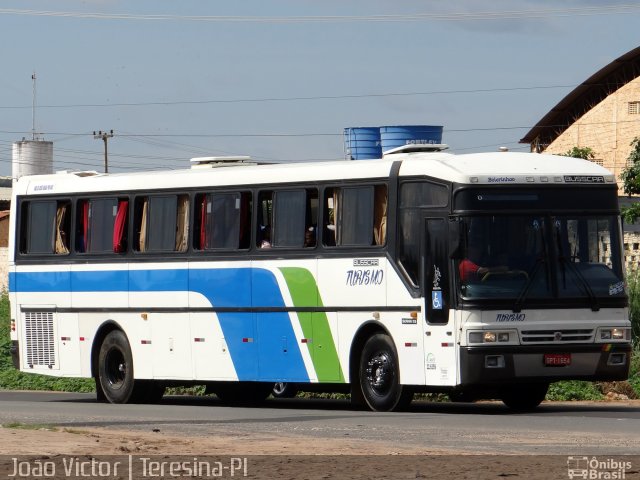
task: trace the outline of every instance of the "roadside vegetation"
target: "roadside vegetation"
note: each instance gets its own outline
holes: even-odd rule
[[[558,382],[550,387],[547,399],[557,401],[618,399],[623,398],[640,398],[640,274],[632,271],[628,276],[628,285],[630,296],[630,314],[633,326],[634,352],[630,378],[628,382],[617,382],[597,383],[574,381]],[[95,390],[93,381],[89,379],[67,379],[22,373],[13,368],[10,352],[10,326],[8,297],[5,293],[0,295],[0,390],[35,390],[81,392],[91,392]],[[204,394],[204,388],[178,388],[169,390],[169,394],[177,394],[200,395]],[[447,397],[442,395],[426,395],[419,398],[434,401],[443,401]],[[300,393],[301,396],[310,397],[324,396],[318,394]],[[329,398],[344,398],[344,395],[323,395]]]

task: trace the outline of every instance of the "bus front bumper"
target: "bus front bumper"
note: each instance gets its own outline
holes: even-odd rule
[[[549,383],[561,380],[609,381],[627,380],[629,373],[631,350],[631,344],[611,344],[585,345],[566,344],[560,345],[497,347],[460,347],[461,385],[497,385],[514,382],[540,382]]]

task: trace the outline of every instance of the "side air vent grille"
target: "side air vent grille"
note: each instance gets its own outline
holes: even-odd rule
[[[53,312],[47,311],[30,311],[24,312],[25,320],[26,359],[28,366],[46,366],[51,368],[56,364],[54,327],[54,317]]]

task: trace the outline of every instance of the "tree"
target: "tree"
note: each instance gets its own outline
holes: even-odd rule
[[[630,196],[640,194],[640,137],[635,137],[631,143],[632,149],[627,159],[627,166],[620,175],[620,178],[623,182],[623,187],[624,193]],[[631,223],[635,222],[640,216],[640,203],[636,202],[628,207],[623,207],[621,212],[623,217],[626,222]]]
[[[589,147],[579,147],[575,146],[570,150],[560,155],[564,156],[584,159],[587,160],[593,160],[595,157],[593,149]]]

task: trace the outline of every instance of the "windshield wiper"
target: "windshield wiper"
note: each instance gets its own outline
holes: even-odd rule
[[[524,302],[533,284],[533,282],[540,268],[546,261],[542,258],[537,258],[534,266],[530,273],[527,281],[523,287],[516,300],[511,310],[515,313],[520,313],[524,304]]]
[[[516,300],[512,309],[514,313],[520,313],[524,304],[524,302],[533,284],[535,278],[540,268],[546,261],[549,257],[547,253],[546,238],[544,221],[538,224],[536,220],[533,227],[537,224],[540,230],[534,239],[540,242],[542,256],[537,256],[534,266],[530,273],[527,281],[523,287]],[[549,274],[549,269],[547,269],[547,277]]]
[[[570,271],[574,274],[578,281],[574,280],[575,284],[582,287],[588,296],[590,300],[591,306],[592,311],[599,311],[600,307],[599,306],[598,299],[584,276],[576,266],[574,263],[567,259],[563,255],[558,257],[560,265],[568,265]],[[564,277],[564,270],[563,275]]]
[[[592,311],[597,311],[600,309],[597,297],[594,293],[584,276],[572,261],[566,258],[563,254],[563,250],[561,236],[559,228],[555,227],[555,234],[559,263],[562,268],[565,264],[568,265],[570,271],[574,274],[578,281],[574,280],[575,284],[582,287],[589,298]],[[562,269],[563,281],[563,285],[566,289],[566,273],[563,267]]]

